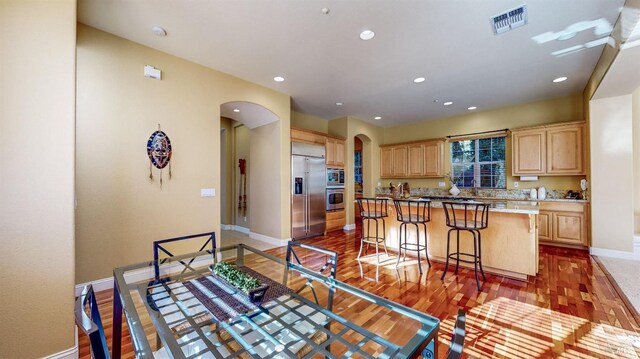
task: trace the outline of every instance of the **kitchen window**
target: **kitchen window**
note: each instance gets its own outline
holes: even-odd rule
[[[473,139],[451,142],[451,178],[456,182],[458,187],[465,188],[506,188],[505,149],[505,136]]]

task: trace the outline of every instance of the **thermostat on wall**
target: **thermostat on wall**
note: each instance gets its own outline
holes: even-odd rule
[[[156,79],[157,80],[161,80],[161,70],[157,69],[152,66],[148,65],[144,65],[144,76],[148,78]]]

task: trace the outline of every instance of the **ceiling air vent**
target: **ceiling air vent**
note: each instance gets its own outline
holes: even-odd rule
[[[522,6],[509,10],[503,13],[497,15],[491,18],[492,27],[495,35],[500,34],[524,25],[528,23],[528,14],[526,5],[522,5]]]

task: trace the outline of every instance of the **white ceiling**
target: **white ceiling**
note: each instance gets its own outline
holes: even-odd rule
[[[249,128],[253,129],[279,120],[279,117],[263,106],[252,103],[239,101],[223,103],[220,107],[220,114],[221,116],[233,119],[243,124]]]
[[[538,44],[531,38],[550,31],[558,32],[581,21],[593,21],[603,18],[614,25],[624,0],[411,0],[323,0],[215,0],[78,0],[78,17],[80,22],[133,41],[289,94],[293,110],[328,119],[349,115],[386,127],[398,124],[463,114],[469,106],[478,106],[477,111],[578,93],[582,92],[602,51],[602,44],[560,57],[550,53],[574,46],[579,46],[602,37],[589,28],[566,40]],[[501,35],[493,35],[489,18],[523,4],[527,4],[529,24]],[[375,30],[376,37],[368,42],[360,40],[358,34],[365,29]],[[157,25],[167,29],[167,37],[156,37],[150,30]],[[554,85],[552,79],[567,75],[567,81]],[[413,79],[420,76],[427,77],[424,83],[414,84]],[[273,76],[285,77],[282,83],[273,82]],[[453,106],[442,106],[444,101],[454,101]],[[324,6],[331,10],[326,16],[321,10]],[[383,120],[375,121],[373,116],[382,116]]]

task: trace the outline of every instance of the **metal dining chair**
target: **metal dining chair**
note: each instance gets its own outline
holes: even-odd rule
[[[202,244],[198,251],[198,252],[206,250],[213,255],[213,263],[216,263],[216,237],[215,232],[206,232],[203,233],[178,237],[160,240],[153,242],[154,266],[155,280],[159,282],[160,278],[159,266],[166,261],[166,259],[175,255],[169,247],[165,246],[169,243],[188,240],[193,241],[200,240]],[[183,272],[189,269],[194,260],[192,259],[186,262],[180,260],[180,262],[184,267]],[[161,259],[161,255],[165,256]]]

